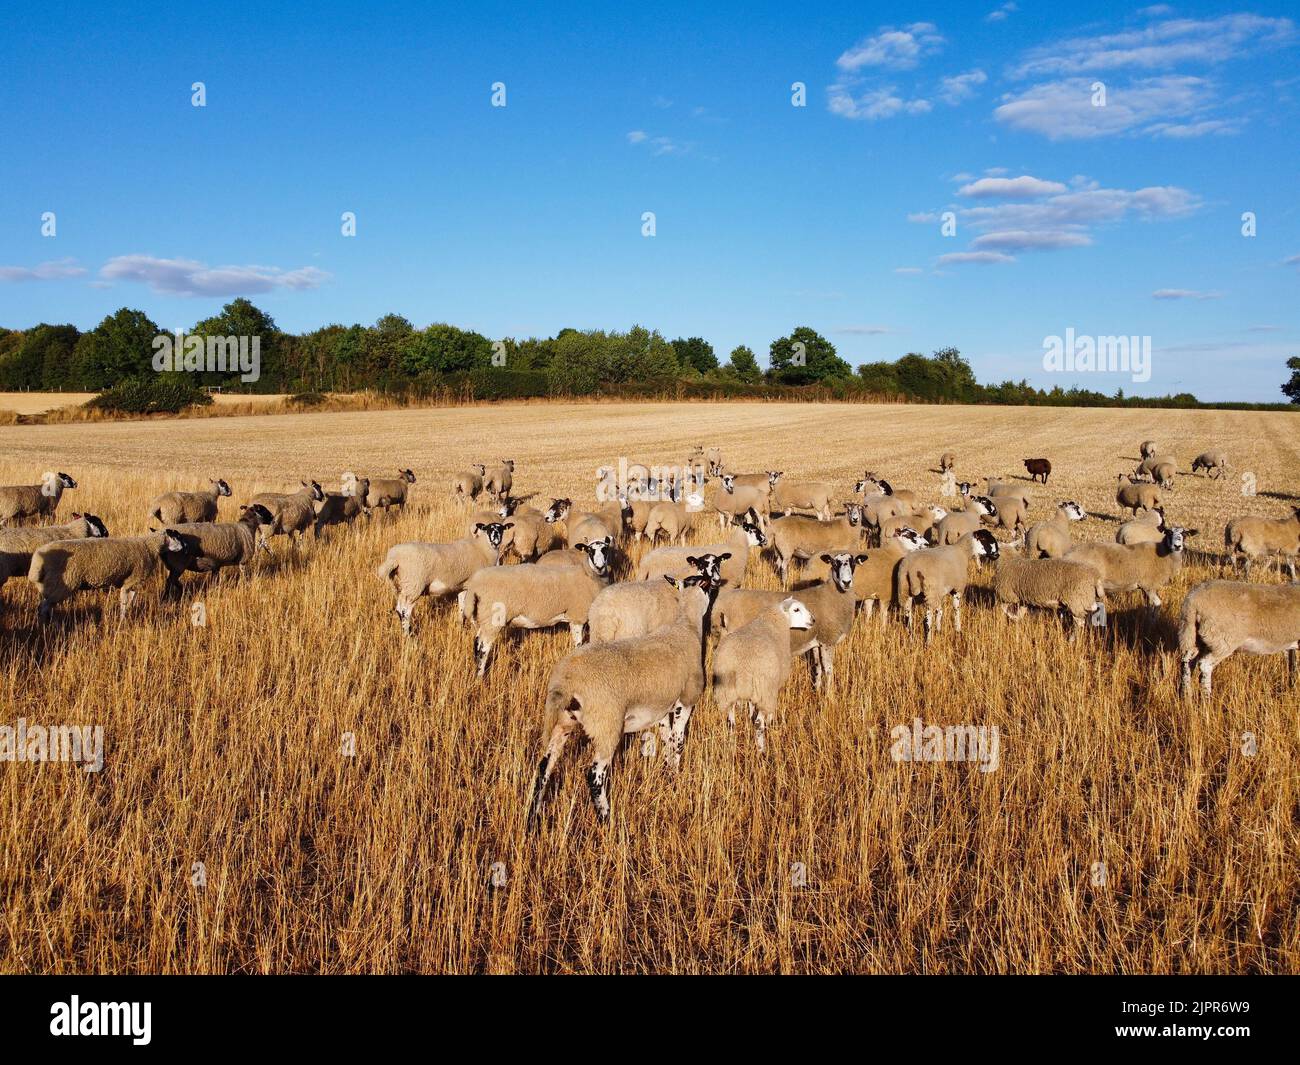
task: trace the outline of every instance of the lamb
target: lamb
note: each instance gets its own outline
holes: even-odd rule
[[[1136,518],[1138,509],[1148,511],[1161,508],[1164,502],[1159,486],[1152,484],[1127,482],[1124,475],[1120,474],[1117,479],[1116,502],[1125,510],[1131,511]]]
[[[1082,544],[1072,548],[1064,558],[1092,566],[1100,576],[1107,594],[1140,590],[1146,597],[1149,608],[1153,614],[1162,603],[1159,592],[1178,576],[1184,560],[1185,538],[1197,534],[1196,529],[1186,530],[1178,526],[1169,526],[1160,544],[1147,543],[1131,545],[1096,543]]]
[[[162,568],[165,556],[182,556],[167,558],[168,566],[188,559],[194,551],[193,543],[188,544],[171,528],[147,536],[74,539],[56,541],[42,545],[33,554],[27,576],[42,595],[37,614],[41,623],[49,622],[54,607],[81,590],[119,588],[119,616],[125,618],[140,586]]]
[[[941,473],[947,473],[955,468],[955,453],[951,451],[945,451],[941,456],[939,462],[939,468]]]
[[[483,480],[486,473],[486,467],[482,464],[475,464],[468,469],[453,476],[451,493],[453,497],[469,502],[474,500],[483,491]]]
[[[504,628],[544,628],[567,623],[575,646],[583,642],[590,606],[597,595],[610,581],[610,568],[604,540],[578,546],[587,558],[583,567],[538,566],[534,564],[480,569],[466,582],[460,605],[462,617],[476,628],[474,648],[479,680],[485,676],[495,642]]]
[[[949,514],[939,522],[934,531],[933,539],[936,546],[952,546],[965,536],[981,528],[983,518],[996,518],[999,506],[988,496],[970,496],[967,509]]]
[[[695,563],[699,572],[684,578],[667,577],[664,583],[656,581],[614,583],[599,592],[588,611],[588,640],[594,643],[605,643],[646,635],[674,621],[680,608],[682,594],[686,589],[707,583],[710,588],[720,582],[715,559],[712,563],[696,558]]]
[[[822,691],[823,679],[828,687],[832,682],[835,647],[849,634],[856,612],[856,598],[854,594],[854,570],[869,557],[848,551],[821,554],[820,560],[829,567],[830,578],[791,593],[812,612],[815,620],[805,639],[792,645],[792,654],[809,656],[814,690]],[[754,589],[723,589],[718,595],[713,612],[716,625],[725,634],[745,626],[763,611],[783,601],[788,593]]]
[[[952,546],[936,547],[910,554],[899,563],[896,580],[898,601],[911,630],[913,601],[920,597],[925,609],[925,638],[928,645],[937,630],[942,627],[943,597],[951,597],[955,630],[961,632],[961,609],[964,592],[968,583],[968,563],[971,558],[997,560],[999,545],[989,530],[979,529],[965,535]]]
[[[425,595],[440,596],[462,592],[467,582],[480,568],[498,565],[505,526],[498,522],[477,524],[471,536],[448,543],[430,543],[410,542],[393,545],[376,572],[380,579],[391,582],[396,594],[395,609],[405,635],[412,636],[411,616],[416,602]]]
[[[788,516],[795,509],[812,510],[821,520],[830,520],[832,513],[831,498],[833,494],[833,486],[827,482],[792,482],[785,480],[783,471],[773,472],[771,500],[771,509],[781,511]]]
[[[1180,692],[1184,698],[1190,695],[1192,668],[1199,667],[1202,693],[1206,699],[1212,694],[1212,672],[1217,664],[1238,650],[1253,654],[1273,654],[1286,651],[1288,656],[1288,682],[1293,685],[1298,671],[1297,653],[1300,648],[1300,584],[1268,585],[1218,580],[1201,583],[1191,590],[1183,602],[1179,630],[1179,650],[1181,661]]]
[[[324,500],[325,494],[320,484],[314,480],[299,482],[302,486],[297,493],[258,493],[250,500],[249,505],[260,504],[272,513],[273,523],[260,529],[262,545],[267,546],[268,537],[281,534],[288,535],[295,547],[299,546],[306,529],[314,524],[316,517],[314,504]]]
[[[921,507],[916,514],[902,515],[879,522],[879,540],[882,545],[900,534],[903,529],[909,528],[923,536],[928,534],[949,514],[942,506]]]
[[[1027,471],[1031,476],[1031,480],[1038,480],[1041,476],[1041,483],[1045,485],[1051,472],[1052,468],[1050,461],[1045,458],[1027,458],[1022,461]]]
[[[1231,519],[1225,528],[1225,546],[1228,558],[1232,559],[1234,574],[1244,563],[1244,576],[1248,577],[1252,560],[1277,555],[1279,571],[1283,562],[1287,566],[1291,581],[1296,579],[1295,558],[1300,549],[1300,507],[1295,507],[1292,514],[1284,518],[1272,519],[1250,516]]]
[[[53,517],[64,488],[76,489],[77,483],[68,473],[46,473],[39,485],[0,486],[0,528],[11,524],[17,524],[30,517]]]
[[[364,478],[358,479],[353,477],[344,479],[344,490],[340,492],[326,492],[324,499],[315,505],[316,516],[313,528],[313,538],[319,539],[324,528],[338,524],[350,524],[360,515],[370,516],[370,510],[367,504],[370,491],[370,482]]]
[[[1103,582],[1095,569],[1084,562],[1055,557],[1037,558],[1021,558],[1004,556],[998,563],[994,579],[994,594],[1005,616],[1013,621],[1019,621],[1029,607],[1058,611],[1070,619],[1070,638],[1072,642],[1089,616],[1100,610],[1104,603]]]
[[[109,533],[101,519],[91,514],[72,513],[72,521],[61,525],[22,527],[0,530],[0,587],[11,577],[25,577],[29,571],[32,555],[42,545],[60,540],[108,537]]]
[[[715,556],[721,562],[720,577],[732,587],[738,587],[742,583],[747,566],[750,547],[765,548],[770,541],[757,522],[749,518],[740,518],[731,535],[726,541],[709,545],[660,547],[643,556],[638,566],[636,580],[655,580],[667,576],[683,578],[696,571],[696,564],[691,558]]]
[[[1140,446],[1140,454],[1143,459],[1149,458],[1155,455],[1157,450],[1157,443],[1153,440],[1144,440]]]
[[[608,769],[623,735],[658,725],[667,763],[679,768],[689,718],[704,689],[704,631],[714,588],[704,583],[683,592],[679,611],[673,622],[645,636],[577,647],[555,666],[548,682],[543,726],[544,752],[538,768],[528,817],[531,824],[542,806],[552,771],[570,735],[581,730],[592,742],[593,760],[586,777],[597,817],[603,821],[609,819]]]
[[[1029,528],[1025,536],[1026,552],[1029,559],[1052,558],[1061,558],[1069,551],[1072,545],[1070,522],[1085,520],[1086,513],[1076,501],[1061,501],[1054,517],[1048,521],[1037,523]]]
[[[762,524],[768,512],[769,495],[752,486],[738,486],[729,491],[725,488],[726,476],[722,487],[713,494],[713,505],[718,516],[720,528],[725,528],[738,518],[750,513],[754,515],[756,521]]]
[[[485,473],[483,481],[483,489],[486,493],[503,501],[508,496],[512,486],[515,463],[514,459],[500,459],[501,465]]]
[[[259,546],[259,527],[271,524],[273,517],[269,510],[261,504],[241,505],[239,518],[236,522],[218,523],[180,523],[173,530],[192,551],[163,555],[163,562],[168,574],[162,598],[177,598],[180,594],[180,575],[186,571],[212,573],[229,566],[242,566],[252,560]]]
[[[368,478],[368,491],[363,497],[367,512],[375,507],[382,507],[385,514],[389,513],[391,507],[396,507],[399,511],[405,507],[409,485],[417,482],[412,470],[408,468],[399,470],[397,478]]]
[[[231,496],[231,488],[224,479],[209,480],[211,486],[208,490],[192,492],[174,491],[161,494],[151,501],[148,512],[149,527],[153,531],[162,526],[184,523],[215,522],[218,516],[218,499]]]
[[[1225,451],[1219,449],[1212,449],[1198,455],[1191,464],[1191,471],[1194,475],[1198,470],[1204,470],[1207,477],[1215,479],[1221,478],[1230,468]]]
[[[1122,524],[1116,532],[1116,543],[1127,545],[1142,543],[1158,543],[1164,539],[1165,519],[1163,508],[1157,508],[1145,512],[1139,517]]]
[[[788,582],[790,561],[798,559],[805,562],[827,551],[851,550],[861,544],[862,507],[849,502],[844,516],[831,520],[822,520],[808,516],[798,515],[774,519],[770,529],[773,550],[776,557],[778,576],[783,584]]]
[[[723,637],[714,655],[712,670],[712,682],[715,700],[720,708],[726,710],[730,727],[734,728],[736,707],[745,707],[753,722],[756,750],[764,753],[767,724],[775,717],[780,689],[791,674],[794,631],[810,629],[816,620],[809,608],[797,598],[787,597],[762,612],[749,623]]]

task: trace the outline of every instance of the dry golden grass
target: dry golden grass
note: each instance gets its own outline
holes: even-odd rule
[[[1138,440],[1151,435],[1186,462],[1214,441],[1257,478],[1261,495],[1244,499],[1237,485],[1180,476],[1169,517],[1202,530],[1201,545],[1216,550],[1229,515],[1282,513],[1300,490],[1294,420],[1267,413],[776,405],[543,405],[0,428],[0,483],[31,483],[53,468],[80,480],[59,511],[92,510],[116,533],[140,533],[151,495],[225,475],[240,499],[299,479],[416,469],[411,506],[401,518],[340,530],[295,559],[283,543],[241,575],[187,579],[186,606],[160,606],[151,592],[123,624],[111,599],[85,593],[38,632],[31,586],[12,580],[0,593],[4,722],[104,724],[108,759],[99,775],[68,765],[0,764],[0,970],[45,972],[430,971],[1296,972],[1300,967],[1299,692],[1286,688],[1284,659],[1235,656],[1216,671],[1213,701],[1184,704],[1175,697],[1174,619],[1186,589],[1216,572],[1202,559],[1187,567],[1153,626],[1133,596],[1113,604],[1110,629],[1069,646],[1056,619],[1033,615],[1013,628],[989,607],[986,572],[969,594],[964,633],[943,632],[928,652],[893,619],[885,629],[861,621],[838,653],[835,692],[818,702],[800,666],[763,760],[743,730],[734,746],[709,695],[698,705],[678,779],[628,749],[614,762],[610,826],[594,822],[583,778],[587,752],[566,756],[547,818],[535,836],[524,833],[523,808],[539,753],[540,701],[551,665],[569,648],[568,633],[528,633],[503,641],[485,687],[474,687],[470,637],[447,604],[417,608],[418,638],[404,641],[374,568],[392,542],[459,536],[464,516],[446,497],[447,474],[475,460],[518,459],[517,490],[592,500],[595,468],[620,457],[676,461],[695,443],[720,444],[735,465],[833,479],[847,493],[865,466],[938,500],[937,454],[951,445],[962,476],[1018,471],[1022,456],[1048,455],[1057,469],[1032,514],[1045,518],[1058,498],[1078,498],[1093,514],[1114,515],[1114,474],[1135,464]],[[888,730],[919,716],[929,723],[998,725],[1002,767],[985,775],[969,764],[894,764]],[[1111,540],[1116,522],[1092,517],[1076,534]],[[757,584],[776,586],[765,560],[750,567]],[[204,601],[207,626],[190,625],[188,604]],[[1242,754],[1242,732],[1258,736],[1258,754]],[[339,753],[347,732],[356,734],[356,757]],[[1092,885],[1093,863],[1106,863],[1106,885]],[[206,867],[206,887],[190,883],[195,862]]]
[[[69,406],[78,406],[94,398],[97,393],[57,392],[0,392],[0,410],[23,415],[39,414]],[[255,395],[242,395],[219,393],[213,396],[214,404],[218,406],[246,405],[250,407],[262,406],[281,402],[286,397],[277,394]]]

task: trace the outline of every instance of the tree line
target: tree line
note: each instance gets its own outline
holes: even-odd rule
[[[1038,389],[1024,381],[987,385],[977,382],[969,362],[954,348],[850,367],[829,340],[805,325],[770,342],[765,370],[752,349],[741,344],[722,362],[709,342],[701,337],[666,339],[660,332],[637,325],[626,331],[562,329],[554,337],[497,340],[442,322],[418,329],[405,317],[390,313],[369,326],[332,324],[300,335],[279,330],[271,316],[242,297],[187,330],[188,337],[260,336],[260,378],[241,384],[238,372],[198,371],[183,375],[189,382],[236,392],[281,393],[376,391],[417,396],[457,383],[479,398],[683,392],[694,395],[769,395],[810,388],[831,398],[878,397],[908,401],[1079,406],[1202,406],[1190,392],[1164,397],[1126,397],[1077,388]],[[85,333],[68,324],[41,324],[26,330],[0,329],[0,391],[102,391],[136,381],[157,380],[154,340],[165,332],[141,310],[123,307]],[[1282,390],[1300,404],[1300,370]],[[1255,407],[1261,404],[1212,404],[1223,407]]]

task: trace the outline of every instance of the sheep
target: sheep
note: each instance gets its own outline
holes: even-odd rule
[[[119,616],[124,619],[136,597],[139,587],[162,567],[165,555],[182,557],[168,559],[168,565],[188,561],[195,549],[193,542],[187,543],[171,528],[145,536],[92,538],[60,540],[42,545],[34,551],[27,578],[38,588],[41,598],[37,611],[41,624],[49,622],[54,607],[81,590],[119,589]]]
[[[981,528],[983,518],[996,518],[999,506],[988,496],[970,496],[967,509],[948,514],[935,526],[933,540],[936,546],[951,546],[967,535]]]
[[[1146,597],[1149,609],[1153,614],[1162,603],[1159,592],[1176,578],[1183,564],[1186,537],[1198,534],[1196,530],[1169,525],[1162,541],[1157,544],[1147,543],[1132,545],[1097,543],[1081,544],[1071,549],[1064,558],[1092,566],[1100,576],[1107,594],[1140,590]]]
[[[382,507],[385,514],[389,513],[391,507],[397,507],[399,511],[404,508],[407,497],[408,487],[417,481],[412,469],[399,469],[397,478],[367,478],[368,490],[363,497],[367,512],[376,507]]]
[[[970,558],[996,560],[999,552],[998,543],[987,529],[979,529],[965,535],[952,546],[936,547],[908,554],[899,564],[896,577],[897,601],[911,630],[913,601],[920,597],[925,609],[925,639],[928,644],[937,630],[942,627],[943,599],[946,595],[952,599],[955,631],[961,632],[961,609],[964,592],[968,582],[968,563]]]
[[[349,524],[361,515],[370,516],[368,501],[371,489],[369,479],[352,477],[344,479],[344,490],[340,492],[327,492],[324,499],[315,505],[316,516],[313,528],[313,538],[319,539],[323,528],[337,524]]]
[[[1191,473],[1195,474],[1199,470],[1204,470],[1207,477],[1214,479],[1220,479],[1230,468],[1226,454],[1222,449],[1212,449],[1198,455],[1191,463]]]
[[[816,620],[810,609],[796,597],[787,597],[762,612],[749,623],[723,637],[715,651],[712,667],[712,683],[715,700],[720,708],[726,710],[729,724],[734,730],[736,707],[745,707],[753,722],[756,750],[764,753],[767,724],[775,717],[780,689],[791,674],[794,631],[810,629]]]
[[[699,508],[684,502],[665,502],[656,503],[648,517],[644,532],[652,545],[656,543],[658,535],[661,531],[668,542],[685,543],[686,535],[694,526],[694,517]]]
[[[791,482],[784,479],[784,471],[775,471],[773,475],[771,499],[771,510],[781,510],[787,517],[795,509],[812,510],[821,520],[830,520],[832,513],[831,498],[833,494],[833,486],[827,482]]]
[[[770,528],[772,546],[776,559],[778,576],[783,584],[788,582],[789,565],[792,560],[808,561],[824,552],[856,548],[861,542],[862,506],[848,502],[845,516],[831,520],[825,520],[803,515],[796,515],[774,519]]]
[[[879,477],[871,471],[865,471],[862,479],[855,484],[855,493],[867,496],[877,494],[891,497],[906,507],[886,516],[912,512],[917,506],[919,501],[914,491],[906,489],[897,489],[889,482]]]
[[[376,572],[380,579],[391,583],[396,594],[395,609],[405,635],[412,636],[411,618],[415,603],[425,595],[440,596],[461,593],[469,579],[482,567],[498,565],[505,526],[498,522],[477,524],[471,536],[448,543],[407,542],[392,546]]]
[[[853,593],[868,622],[877,604],[880,608],[880,626],[887,625],[889,606],[895,599],[897,569],[903,558],[914,551],[927,548],[929,544],[914,530],[905,527],[894,537],[884,542],[880,548],[870,549],[857,564],[853,576]]]
[[[999,561],[994,578],[994,595],[1006,618],[1018,622],[1029,607],[1057,610],[1070,619],[1070,638],[1072,642],[1089,617],[1102,609],[1105,600],[1102,580],[1095,569],[1084,562],[1055,557],[1027,558],[1004,555]]]
[[[258,533],[261,526],[268,525],[274,520],[269,510],[261,504],[241,505],[239,519],[232,523],[180,523],[172,529],[194,551],[181,554],[164,555],[163,562],[168,574],[162,598],[177,598],[180,594],[180,575],[186,571],[212,573],[228,566],[242,566],[251,561],[259,547]]]
[[[1143,460],[1135,470],[1134,477],[1139,479],[1149,477],[1154,483],[1167,490],[1172,488],[1177,467],[1175,459],[1170,456],[1151,456]]]
[[[1298,670],[1297,653],[1300,648],[1300,585],[1293,583],[1279,586],[1217,580],[1202,583],[1193,588],[1183,602],[1179,628],[1179,651],[1181,660],[1180,693],[1185,699],[1191,692],[1191,674],[1194,666],[1199,668],[1202,693],[1206,699],[1212,694],[1212,672],[1217,664],[1238,650],[1253,654],[1273,654],[1286,651],[1288,656],[1288,683],[1294,684]]]
[[[874,542],[878,544],[883,542],[881,531],[883,524],[895,518],[906,518],[911,516],[914,506],[905,499],[892,495],[879,492],[866,494],[861,505],[862,526],[869,534],[874,532]]]
[[[606,503],[593,512],[576,512],[569,498],[555,499],[545,514],[545,522],[552,524],[564,521],[566,528],[566,542],[568,547],[575,547],[579,544],[607,535],[615,539],[620,538],[624,530],[625,512],[625,503],[617,498]]]
[[[575,646],[583,643],[590,604],[611,579],[605,540],[599,540],[577,547],[587,557],[582,567],[539,566],[532,564],[480,569],[466,583],[459,602],[462,618],[476,629],[474,647],[478,679],[485,676],[495,642],[504,628],[544,628],[567,623]]]
[[[601,590],[593,601],[588,612],[588,641],[595,643],[605,643],[646,635],[674,620],[679,610],[683,590],[708,582],[710,586],[721,582],[717,572],[717,560],[706,560],[695,558],[694,562],[699,572],[683,578],[667,577],[664,584],[657,581],[614,583]]]
[[[1023,463],[1032,480],[1037,481],[1041,476],[1041,482],[1045,486],[1052,469],[1051,462],[1045,458],[1025,458]]]
[[[775,481],[772,471],[767,471],[756,473],[738,473],[724,469],[720,469],[717,474],[722,484],[723,490],[729,493],[743,487],[752,487],[766,497],[771,494]]]
[[[805,639],[792,645],[792,655],[808,654],[814,690],[822,691],[824,680],[828,688],[832,682],[835,647],[849,634],[856,612],[857,603],[853,587],[855,569],[869,557],[865,554],[848,551],[821,554],[819,559],[829,567],[830,578],[805,587],[791,594],[811,610],[815,620]],[[723,589],[718,595],[713,611],[714,623],[724,635],[745,626],[761,612],[784,599],[787,592],[752,589]]]
[[[1052,519],[1035,524],[1028,529],[1025,538],[1026,553],[1029,559],[1050,558],[1062,558],[1072,547],[1070,522],[1085,520],[1086,513],[1076,501],[1062,501]]]
[[[53,517],[64,489],[76,489],[77,483],[68,473],[45,473],[39,485],[0,486],[0,528],[12,523],[17,524],[29,517]]]
[[[879,522],[879,538],[881,545],[895,537],[905,528],[909,528],[923,536],[928,534],[948,515],[948,511],[938,505],[931,507],[922,507],[917,513],[910,515],[902,515]]]
[[[1156,454],[1157,448],[1157,443],[1153,440],[1145,440],[1140,445],[1140,455],[1142,459],[1150,458]]]
[[[313,525],[316,515],[314,504],[324,500],[325,494],[320,484],[314,480],[300,482],[302,487],[296,493],[257,493],[249,500],[249,505],[260,504],[272,513],[273,523],[260,529],[261,542],[265,546],[269,537],[281,534],[287,535],[295,547],[300,546],[302,537],[308,527]]]
[[[723,485],[713,494],[713,505],[718,516],[720,528],[724,529],[739,517],[752,513],[760,524],[765,523],[768,513],[769,495],[752,486],[737,486],[730,490],[726,488],[727,475],[723,476]]]
[[[486,493],[503,501],[508,496],[513,483],[513,475],[515,464],[514,459],[500,459],[501,465],[485,473],[483,480],[483,489]]]
[[[716,476],[720,473],[724,464],[721,450],[717,447],[708,447],[705,452],[705,457],[707,464],[708,471],[711,475]]]
[[[953,451],[946,451],[942,453],[939,462],[939,469],[941,473],[946,473],[954,469],[956,457]]]
[[[454,475],[452,482],[451,493],[454,498],[467,502],[472,502],[483,491],[483,480],[486,473],[486,467],[482,464],[474,464],[469,469]]]
[[[218,516],[218,498],[231,496],[231,488],[224,479],[209,480],[211,489],[193,492],[174,491],[161,494],[151,501],[148,512],[149,528],[153,531],[162,526],[183,523],[215,522]]]
[[[537,565],[556,566],[582,566],[588,556],[585,550],[586,544],[580,544],[573,548],[554,548],[536,557],[535,561]],[[602,544],[606,555],[612,562],[614,556],[614,549],[611,537],[606,536],[589,542],[593,545]]]
[[[683,592],[679,612],[672,622],[644,636],[577,647],[555,665],[548,682],[542,733],[544,744],[529,808],[529,823],[533,823],[541,808],[553,769],[571,734],[581,730],[591,741],[594,756],[586,778],[598,820],[609,819],[608,769],[622,736],[657,725],[664,742],[665,761],[679,769],[688,721],[705,687],[703,646],[706,618],[712,602],[713,587],[706,581]]]
[[[564,542],[553,524],[547,522],[544,516],[531,508],[513,511],[504,523],[507,531],[502,546],[503,554],[509,547],[523,563],[533,560],[553,550],[556,544]]]
[[[1127,482],[1124,474],[1119,474],[1117,480],[1116,502],[1125,510],[1131,511],[1136,518],[1138,509],[1149,511],[1162,507],[1164,501],[1159,487],[1153,484]]]
[[[1166,519],[1162,507],[1144,512],[1142,516],[1123,523],[1118,529],[1116,535],[1116,543],[1127,545],[1142,543],[1158,543],[1163,539]]]
[[[101,519],[95,515],[74,513],[70,522],[60,525],[24,527],[0,530],[0,587],[11,577],[25,577],[29,571],[32,554],[44,544],[60,540],[108,537],[109,533]]]
[[[742,583],[747,566],[750,547],[768,547],[769,539],[758,523],[751,518],[746,517],[738,519],[731,535],[726,541],[708,545],[662,547],[649,552],[639,562],[636,580],[643,581],[668,576],[684,578],[697,569],[693,557],[704,558],[715,555],[721,563],[720,577],[731,586],[736,588]]]
[[[1000,497],[1019,499],[1027,509],[1032,504],[1033,496],[1029,489],[1023,485],[1012,482],[998,481],[990,477],[986,477],[986,495],[996,500]]]
[[[1248,577],[1252,560],[1274,555],[1278,557],[1279,570],[1285,562],[1291,580],[1296,580],[1295,559],[1300,549],[1300,507],[1294,507],[1291,516],[1275,519],[1250,516],[1232,519],[1225,527],[1226,558],[1232,559],[1234,574],[1244,563],[1244,576]]]

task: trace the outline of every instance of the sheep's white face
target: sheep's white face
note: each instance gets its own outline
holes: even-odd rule
[[[747,521],[742,523],[742,527],[746,532],[748,543],[750,547],[766,547],[768,543],[768,539],[759,526],[752,522]]]
[[[905,527],[895,534],[895,538],[906,551],[913,551],[927,547],[928,543],[922,535],[910,527]]]
[[[612,544],[609,538],[602,538],[585,545],[577,545],[586,553],[592,568],[598,575],[604,575],[608,570],[611,561],[612,549]]]
[[[796,630],[805,630],[811,627],[815,620],[809,608],[802,602],[790,596],[781,603],[781,608],[787,618],[790,628]]]
[[[1083,521],[1086,515],[1082,507],[1076,501],[1066,501],[1060,505],[1062,510],[1066,513],[1069,520],[1074,521]]]
[[[978,496],[971,499],[972,506],[976,513],[982,516],[996,516],[997,511],[992,499],[986,496]]]
[[[840,592],[844,592],[852,586],[853,574],[854,569],[860,560],[865,559],[865,555],[855,556],[850,552],[839,552],[822,556],[823,560],[829,562],[831,577],[836,587]]]
[[[721,480],[723,488],[728,494],[734,494],[734,475],[730,474],[725,474],[721,476]]]
[[[862,505],[848,501],[845,505],[846,516],[850,525],[856,527],[861,525],[862,521]]]
[[[1166,529],[1164,542],[1167,549],[1173,552],[1180,552],[1184,550],[1185,546],[1185,539],[1188,533],[1183,527],[1175,526],[1171,526]]]
[[[223,479],[219,479],[214,482],[218,496],[229,497],[231,494],[231,489],[228,483]]]
[[[722,562],[732,557],[730,551],[719,554],[708,553],[697,556],[688,556],[686,561],[697,569],[700,576],[707,578],[711,583],[716,584],[720,583],[722,579],[721,572],[721,566]]]

